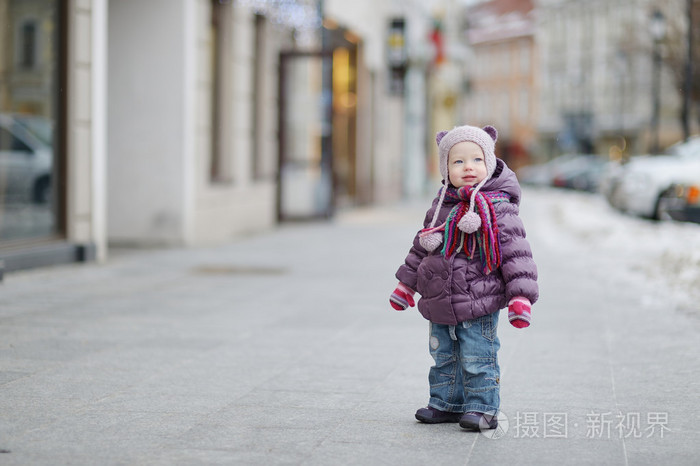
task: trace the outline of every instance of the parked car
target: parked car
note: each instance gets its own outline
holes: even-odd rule
[[[558,166],[564,164],[574,156],[567,153],[567,155],[562,155],[544,163],[525,166],[520,168],[517,173],[519,181],[524,184],[536,186],[551,186],[554,172]]]
[[[558,187],[591,192],[598,192],[600,183],[603,174],[608,169],[609,161],[599,156],[593,155],[580,155],[563,164],[555,170],[552,185]]]
[[[612,171],[603,183],[604,187],[603,192],[612,206],[629,213],[650,218],[659,219],[663,217],[659,207],[663,208],[662,198],[673,186],[697,183],[700,176],[700,137],[695,137],[686,142],[673,145],[663,155],[651,155],[635,156],[627,163]]]
[[[586,157],[576,154],[565,154],[554,158],[547,162],[535,165],[529,165],[518,170],[518,178],[521,183],[536,186],[554,186],[554,180],[571,167],[575,167],[581,163],[581,157]]]
[[[5,202],[26,202],[45,203],[49,201],[51,193],[51,175],[53,167],[53,151],[52,147],[53,129],[50,120],[42,117],[26,115],[0,114],[0,195],[4,196]]]
[[[523,167],[518,171],[518,178],[524,184],[539,186],[552,186],[591,191],[597,191],[600,174],[605,168],[607,161],[598,156],[590,154],[564,154],[542,164]]]
[[[658,204],[657,211],[659,218],[663,220],[668,219],[700,223],[700,174],[697,175],[698,183],[694,184],[679,185],[675,185],[662,194]]]

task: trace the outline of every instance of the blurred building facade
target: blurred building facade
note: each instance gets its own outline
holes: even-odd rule
[[[337,207],[388,201],[423,193],[432,139],[426,117],[429,104],[426,94],[434,51],[428,35],[434,10],[423,2],[342,2],[307,0],[276,2],[261,0],[0,0],[0,112],[2,160],[32,168],[16,200],[12,184],[20,172],[6,164],[0,167],[0,270],[12,270],[77,260],[106,259],[110,246],[194,246],[226,241],[238,235],[267,230],[281,220],[329,217]]]
[[[248,233],[271,227],[276,222],[278,79],[278,57],[281,50],[293,42],[292,26],[284,23],[273,24],[271,18],[277,12],[221,0],[139,1],[115,1],[109,0],[107,51],[109,66],[107,101],[107,240],[112,244],[196,245],[222,241],[242,233]]]
[[[361,185],[366,196],[361,199],[382,202],[423,195],[434,188],[430,183],[437,174],[437,152],[434,138],[437,131],[450,128],[459,122],[458,112],[463,82],[463,44],[460,36],[462,3],[456,0],[359,1],[325,0],[325,16],[333,26],[346,29],[361,40],[358,68],[357,105],[358,136],[357,141],[357,163],[364,167],[358,173],[367,177]]]
[[[47,145],[53,165],[49,170],[52,196],[13,203],[4,188],[0,256],[7,270],[68,261],[107,257],[108,244],[149,245],[194,245],[226,240],[238,234],[266,229],[276,223],[277,189],[278,56],[282,48],[294,47],[294,31],[307,26],[275,21],[288,13],[220,0],[139,1],[133,0],[1,0],[0,5],[0,29],[4,38],[1,83],[2,113],[12,115],[14,128],[22,115],[30,114],[46,119],[54,131]],[[294,3],[295,13],[311,15],[309,27],[318,27],[316,4]],[[16,165],[17,151],[3,151],[3,157]],[[28,89],[30,72],[36,75],[37,89]],[[11,180],[17,177],[6,164],[2,170]],[[22,54],[33,54],[35,65]]]
[[[102,110],[105,91],[106,62],[101,48],[105,43],[99,31],[105,31],[106,2],[42,0],[1,0],[0,7],[0,260],[0,271],[96,257],[99,238],[105,238],[104,208],[104,178],[106,113]]]
[[[683,65],[673,55],[681,55],[686,48],[682,37],[688,26],[688,19],[684,12],[686,1],[626,0],[599,1],[577,0],[489,0],[466,8],[466,39],[474,65],[469,68],[469,91],[462,113],[475,116],[479,124],[494,122],[501,130],[499,153],[507,159],[514,158],[532,162],[544,161],[562,153],[595,153],[617,158],[651,151],[656,138],[661,149],[683,137],[679,120],[682,103],[678,75]],[[654,40],[652,21],[657,10],[664,21],[662,35]],[[698,124],[694,122],[691,132],[698,132]],[[517,160],[508,160],[517,167]]]
[[[273,228],[279,221],[331,217],[335,209],[425,195],[437,188],[435,133],[461,123],[494,125],[500,130],[498,153],[514,167],[566,151],[643,152],[651,137],[653,49],[661,45],[670,51],[673,43],[651,40],[648,26],[650,11],[661,8],[670,26],[683,31],[682,0],[654,1],[494,0],[482,3],[457,0],[286,0],[0,0],[0,259],[3,271],[77,260],[106,259],[110,246],[190,246],[210,244]],[[659,133],[662,146],[679,138],[677,87],[668,68],[661,69]]]
[[[538,51],[535,41],[535,13],[533,0],[493,0],[469,8],[466,13],[466,37],[471,49],[468,69],[470,86],[465,105],[465,113],[470,121],[479,125],[493,124],[499,130],[498,153],[514,170],[530,161],[530,154],[537,151],[538,85]]]
[[[659,89],[655,91],[653,54],[654,40],[649,26],[654,9],[663,11],[667,21],[685,29],[684,17],[678,9],[684,2],[680,0],[661,2],[650,0],[618,0],[606,2],[575,2],[559,0],[538,0],[538,23],[536,40],[541,54],[540,70],[541,108],[538,128],[544,153],[552,154],[558,151],[608,154],[609,148],[620,148],[631,154],[648,152],[650,144],[654,94],[660,95],[659,132],[663,147],[681,138],[677,117],[681,102],[670,68],[660,64]]]

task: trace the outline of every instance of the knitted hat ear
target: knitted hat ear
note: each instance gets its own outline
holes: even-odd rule
[[[498,133],[495,127],[491,126],[492,125],[488,125],[483,128],[483,129],[493,140],[495,142],[497,141]]]
[[[436,134],[436,142],[438,146],[443,138],[448,132],[449,131],[441,131]]]

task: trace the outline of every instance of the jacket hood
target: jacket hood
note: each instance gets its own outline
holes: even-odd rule
[[[497,158],[497,163],[495,171],[491,178],[487,181],[482,189],[485,191],[501,191],[506,193],[511,196],[510,202],[519,206],[521,198],[521,189],[516,175],[506,164],[503,160]]]

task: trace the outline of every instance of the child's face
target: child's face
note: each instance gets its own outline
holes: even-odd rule
[[[466,186],[473,186],[479,183],[487,177],[487,169],[482,149],[476,143],[469,141],[464,141],[456,144],[451,148],[448,157],[448,170],[449,180],[452,185],[458,188]]]

